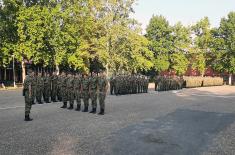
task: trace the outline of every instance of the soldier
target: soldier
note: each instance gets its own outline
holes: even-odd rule
[[[57,93],[58,89],[57,90],[58,86],[58,82],[57,84],[58,80],[58,76],[57,76],[55,71],[54,71],[52,76],[51,77],[51,98],[52,102],[57,102],[57,98],[55,97],[57,97]]]
[[[29,72],[29,75],[27,75],[24,81],[23,88],[23,95],[25,98],[25,119],[23,120],[28,121],[32,121],[33,119],[29,116],[33,101],[32,90],[32,83],[34,76],[34,71],[33,73],[30,69],[28,72]]]
[[[36,78],[36,99],[38,103],[38,104],[42,104],[42,100],[41,100],[43,95],[43,91],[44,83],[42,75],[43,74],[39,72],[37,77]]]
[[[32,71],[33,73],[31,77],[32,83],[31,82],[32,86],[31,84],[32,88],[32,102],[33,106],[35,104],[34,100],[35,102],[36,94],[36,90],[37,86],[36,85],[37,81],[36,80],[36,76],[34,71]]]
[[[71,71],[68,75],[67,80],[67,86],[68,100],[70,104],[69,108],[68,109],[72,110],[74,105],[74,94],[75,96],[74,91],[74,76],[73,78]]]
[[[101,73],[100,73],[98,81],[99,94],[98,95],[100,107],[100,111],[99,115],[104,115],[105,109],[105,101],[106,95],[108,88],[108,82],[106,78],[106,76],[104,72],[103,72]]]
[[[74,80],[74,85],[75,89],[74,87],[75,91],[74,89],[75,93],[75,97],[77,104],[77,106],[76,111],[80,111],[81,107],[81,99],[82,95],[81,92],[82,94],[81,89],[82,83],[82,79],[80,75],[81,74],[76,74],[76,76]]]
[[[90,91],[90,96],[92,103],[92,111],[89,112],[94,114],[96,113],[97,103],[97,94],[98,82],[98,78],[96,74],[97,73],[92,72],[92,77],[90,79],[90,89],[89,93]]]
[[[90,83],[89,82],[89,78],[86,72],[83,76],[81,91],[82,91],[82,97],[84,104],[84,108],[83,112],[88,112],[89,101],[89,97],[90,91],[89,93],[90,87],[89,89],[90,85],[89,87]]]
[[[49,73],[45,73],[44,80],[44,85],[43,94],[44,100],[46,103],[50,103],[50,97],[51,83]]]
[[[63,79],[61,73],[59,76],[58,74],[57,85],[57,97],[60,102],[62,102],[62,85]]]
[[[63,103],[63,106],[60,108],[67,108],[67,97],[68,99],[67,95],[68,97],[67,88],[67,77],[65,73],[66,72],[62,72],[61,77],[61,95]]]
[[[114,77],[113,75],[110,79],[110,94],[113,95],[114,91]]]

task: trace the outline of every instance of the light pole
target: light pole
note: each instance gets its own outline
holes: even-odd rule
[[[15,68],[14,59],[14,55],[12,55],[13,59],[13,82],[14,88],[16,88],[15,77]]]

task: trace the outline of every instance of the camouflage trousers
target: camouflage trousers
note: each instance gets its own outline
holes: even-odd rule
[[[96,108],[97,106],[97,91],[91,91],[90,96],[92,103],[92,108]]]
[[[41,87],[39,88],[37,88],[36,91],[36,99],[38,103],[41,103],[42,98],[43,94],[43,88]]]
[[[62,95],[61,88],[59,86],[57,89],[57,97],[59,101],[62,101]]]
[[[68,94],[66,88],[64,88],[62,92],[61,90],[62,101],[64,102],[67,102],[68,100]]]
[[[51,99],[52,101],[56,101],[57,92],[57,88],[54,86],[53,88],[52,86],[51,93]]]
[[[75,100],[74,95],[74,91],[72,90],[68,90],[68,100],[71,106],[72,105],[74,104],[74,98]]]
[[[32,86],[32,100],[33,104],[36,98],[36,86]]]
[[[25,115],[29,115],[30,113],[30,112],[32,105],[32,97],[29,96],[29,91],[25,91]]]
[[[43,97],[45,102],[49,102],[50,94],[50,88],[48,87],[44,87]]]
[[[88,91],[83,91],[82,95],[83,103],[84,101],[84,106],[87,107],[89,106],[89,96]]]
[[[106,93],[104,92],[99,92],[98,94],[99,104],[101,109],[105,109],[105,103]]]
[[[81,104],[81,95],[80,91],[75,91],[75,98],[78,106],[82,105]],[[76,90],[77,90],[77,89],[76,88]]]

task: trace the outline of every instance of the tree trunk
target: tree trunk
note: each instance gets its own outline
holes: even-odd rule
[[[56,65],[56,75],[59,75],[60,70],[59,69],[59,65]]]
[[[25,62],[22,60],[21,64],[22,70],[22,82],[24,82],[26,74]]]
[[[229,74],[229,85],[232,85],[232,74]]]

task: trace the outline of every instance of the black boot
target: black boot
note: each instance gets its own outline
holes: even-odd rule
[[[25,115],[25,117],[24,121],[32,121],[33,119],[28,116],[30,115]]]
[[[88,106],[86,106],[82,112],[88,112]]]
[[[77,105],[76,111],[80,111],[81,109],[81,105]]]
[[[70,107],[67,109],[72,110],[73,108],[73,104],[70,104]]]
[[[95,114],[96,112],[96,108],[92,108],[92,111],[89,112]]]
[[[42,101],[38,101],[38,104],[43,104]]]
[[[98,112],[99,115],[104,115],[104,109],[101,109],[99,114]]]
[[[67,108],[67,102],[64,102],[62,107],[60,108]]]

